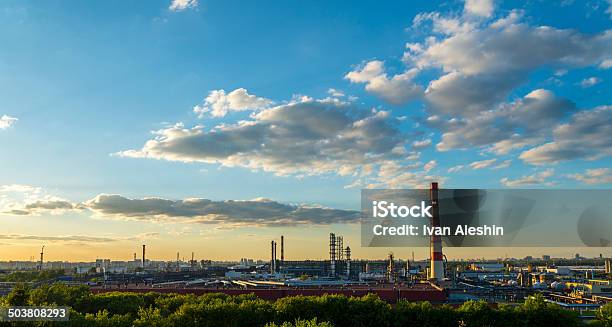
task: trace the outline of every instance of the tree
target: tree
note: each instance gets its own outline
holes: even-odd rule
[[[65,305],[72,306],[78,306],[82,299],[92,294],[87,286],[73,286],[75,287],[68,286],[62,283],[56,283],[51,285],[45,285],[31,291],[30,294],[29,300],[32,305],[39,305],[53,304],[61,306]]]
[[[24,284],[20,283],[15,285],[15,286],[7,296],[6,303],[10,306],[24,306],[28,305],[29,293],[30,291],[28,286]]]
[[[597,319],[602,322],[604,326],[611,327],[612,327],[612,302],[609,302],[601,307],[598,311],[597,314]]]

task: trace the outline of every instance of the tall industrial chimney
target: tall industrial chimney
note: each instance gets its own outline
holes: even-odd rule
[[[434,233],[430,236],[430,251],[431,255],[430,260],[430,273],[429,278],[438,281],[442,281],[444,278],[444,267],[442,249],[441,235],[433,235]],[[440,226],[438,195],[438,182],[432,182],[430,190],[430,198],[432,209],[431,227],[435,228]]]
[[[334,233],[330,233],[330,237],[329,241],[330,253],[329,251],[330,257],[330,273],[333,278],[335,276],[336,256],[336,238]]]
[[[143,244],[142,247],[142,266],[143,270],[145,269],[146,261],[146,255],[145,257],[146,251],[146,245]]]
[[[272,239],[271,244],[271,252],[270,269],[270,273],[273,274],[274,274],[274,243],[275,243]]]
[[[274,256],[273,254],[274,260],[273,258],[274,269],[275,274],[278,271],[277,266],[277,243],[278,242],[274,241],[273,250]]]
[[[280,244],[281,251],[281,255],[280,259],[281,263],[280,262],[281,268],[284,264],[284,237],[285,236],[281,235],[281,246]]]

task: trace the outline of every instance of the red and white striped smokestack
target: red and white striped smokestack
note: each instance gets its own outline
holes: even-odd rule
[[[430,274],[429,278],[438,281],[442,281],[444,278],[444,268],[441,235],[431,235],[430,240],[430,249],[431,253],[430,260]],[[431,227],[439,227],[440,225],[438,194],[438,182],[432,182],[430,190],[430,198],[432,209]]]

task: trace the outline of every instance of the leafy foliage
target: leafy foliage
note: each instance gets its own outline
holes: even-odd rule
[[[530,298],[521,305],[493,308],[484,302],[469,301],[456,308],[448,305],[433,305],[428,302],[413,302],[401,301],[392,306],[372,294],[357,298],[335,295],[286,297],[273,302],[260,299],[251,294],[234,296],[218,293],[212,293],[199,296],[172,294],[115,292],[94,295],[87,287],[81,286],[72,287],[60,283],[31,290],[25,285],[17,285],[12,292],[0,300],[3,305],[59,305],[72,307],[69,322],[20,324],[24,326],[133,326],[137,327],[222,326],[308,327],[377,326],[397,327],[416,326],[577,326],[582,324],[576,314],[549,303],[540,294]],[[598,310],[597,326],[612,326],[612,303]]]
[[[56,278],[65,274],[64,270],[43,270],[41,271],[23,271],[13,272],[6,274],[0,275],[0,282],[32,282],[50,280]]]

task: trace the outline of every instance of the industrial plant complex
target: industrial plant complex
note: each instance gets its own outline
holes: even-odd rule
[[[94,262],[44,262],[44,246],[38,262],[0,262],[2,272],[44,270],[59,270],[65,273],[44,283],[61,282],[73,285],[88,284],[94,293],[115,291],[201,294],[219,292],[233,295],[253,293],[260,298],[272,300],[288,296],[301,295],[341,294],[349,296],[362,296],[372,292],[391,304],[399,300],[428,301],[435,303],[460,303],[470,300],[482,300],[492,303],[516,303],[535,293],[542,293],[548,301],[579,312],[596,309],[612,300],[611,260],[601,255],[597,258],[584,258],[577,254],[572,258],[531,257],[484,261],[448,261],[444,255],[440,236],[430,235],[430,256],[425,260],[410,258],[396,258],[391,252],[385,260],[355,260],[350,246],[344,242],[343,236],[329,233],[329,258],[325,260],[285,260],[285,236],[270,241],[269,260],[242,259],[238,262],[217,262],[209,260],[196,260],[193,252],[190,260],[183,260],[177,252],[176,261],[155,261],[147,258],[147,247],[143,244],[140,258],[135,252],[133,261],[112,261],[108,259],[98,259]],[[439,226],[438,190],[437,183],[431,183],[430,202],[432,209],[431,226]],[[0,290],[4,295],[10,291],[14,283],[0,283]]]

